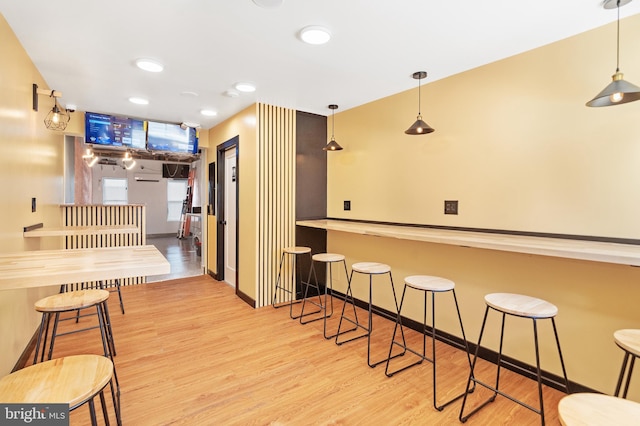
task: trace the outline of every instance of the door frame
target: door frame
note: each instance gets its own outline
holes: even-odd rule
[[[224,264],[225,254],[225,248],[224,231],[226,214],[225,209],[226,176],[225,173],[225,152],[235,147],[236,163],[236,224],[235,235],[236,239],[235,292],[239,294],[239,259],[238,255],[239,239],[239,218],[240,214],[239,207],[239,189],[240,179],[239,156],[239,136],[236,136],[217,146],[216,163],[217,161],[217,187],[216,200],[217,204],[216,243],[216,279],[220,281],[224,281],[225,268]]]

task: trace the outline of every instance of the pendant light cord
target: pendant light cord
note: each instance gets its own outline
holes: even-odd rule
[[[616,73],[620,72],[619,71],[620,41],[620,0],[617,0],[617,52],[616,69]]]
[[[334,134],[335,116],[335,109],[332,109],[332,142],[335,139]]]
[[[421,116],[421,78],[418,79],[419,85],[419,101],[418,116]]]

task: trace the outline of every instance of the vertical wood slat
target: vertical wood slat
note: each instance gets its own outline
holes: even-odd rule
[[[94,226],[127,225],[137,226],[139,230],[136,234],[75,235],[65,237],[65,249],[112,247],[144,245],[146,241],[146,225],[145,221],[146,215],[146,205],[61,205],[63,226]],[[145,277],[131,277],[121,280],[121,285],[130,285],[147,282]],[[115,279],[104,282],[107,287],[115,286]],[[86,286],[96,286],[96,282],[82,283]],[[77,289],[79,283],[73,283]]]
[[[258,246],[257,257],[258,271],[257,308],[272,304],[281,254],[284,247],[295,245],[295,111],[290,109],[258,104],[258,136],[257,140],[258,172]],[[292,263],[287,260],[283,265],[281,285],[290,290],[290,294],[295,295],[295,280],[292,276]],[[279,297],[286,297],[283,292]]]

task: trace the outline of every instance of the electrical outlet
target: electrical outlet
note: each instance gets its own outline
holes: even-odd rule
[[[344,210],[346,211],[350,211],[351,209],[351,202],[349,200],[345,200],[344,203]]]
[[[36,212],[36,198],[34,198],[36,197],[32,198],[31,203],[31,210],[32,212]]]
[[[457,215],[458,213],[458,201],[456,200],[445,200],[444,203],[444,214],[450,214]]]

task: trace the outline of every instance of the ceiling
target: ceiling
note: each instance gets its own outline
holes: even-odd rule
[[[62,92],[61,106],[75,105],[77,109],[160,121],[198,123],[203,128],[210,128],[255,102],[260,102],[328,116],[327,104],[339,104],[338,112],[418,86],[411,76],[414,71],[425,70],[429,73],[424,84],[562,39],[616,20],[617,10],[604,10],[601,0],[541,0],[533,1],[493,0],[283,0],[279,8],[260,7],[256,3],[278,3],[278,0],[115,0],[104,1],[69,0],[0,0],[0,10],[51,89]],[[332,39],[326,45],[307,45],[298,38],[300,29],[309,25],[323,25],[331,31]],[[138,69],[133,62],[142,57],[155,59],[165,65],[162,73],[151,73]],[[241,80],[256,84],[257,91],[232,98],[223,94]],[[620,7],[621,18],[640,13],[640,0]],[[134,105],[127,100],[133,96],[149,99],[149,105]],[[218,116],[208,118],[200,114],[201,109],[215,110]],[[611,33],[611,50],[615,49],[615,33]],[[621,43],[625,42],[623,25]]]

